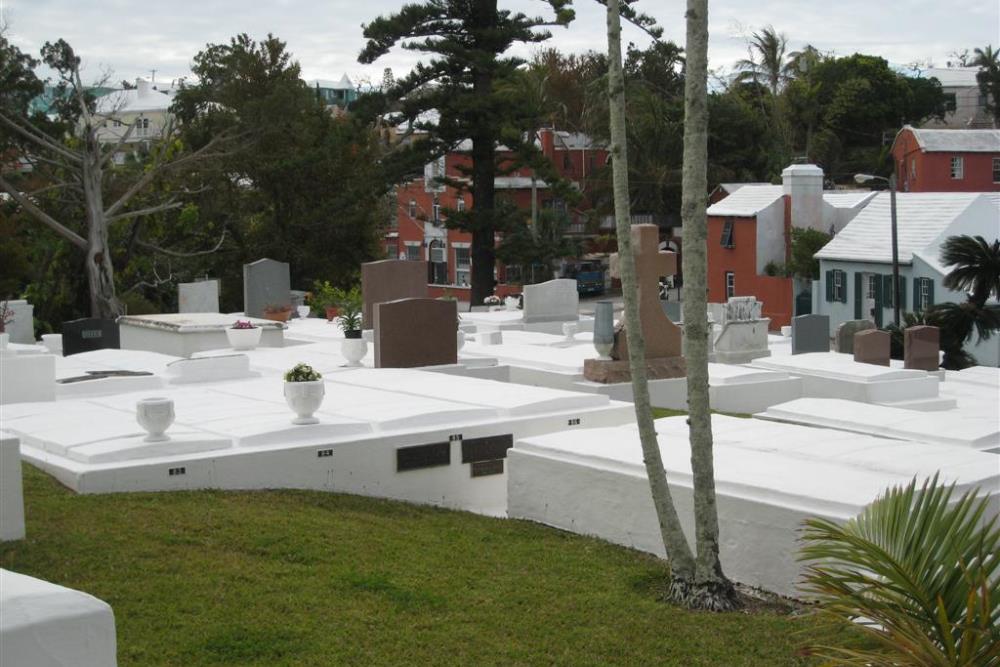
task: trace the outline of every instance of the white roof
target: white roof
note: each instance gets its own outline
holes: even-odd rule
[[[852,191],[845,191],[825,193],[823,195],[824,202],[835,208],[853,209],[866,203],[877,194],[875,191],[863,190],[854,190]]]
[[[783,185],[745,185],[707,209],[707,214],[711,216],[725,216],[748,217],[757,215],[760,211],[768,207],[783,196]]]
[[[926,152],[1000,152],[1000,130],[994,129],[923,129],[906,126],[902,130],[911,130],[920,148]]]
[[[978,68],[972,67],[938,68],[932,67],[920,71],[920,77],[928,79],[932,77],[938,79],[943,88],[958,87],[978,87],[976,75]]]
[[[978,193],[897,193],[897,217],[898,253],[900,262],[910,263],[914,254],[920,252],[922,256],[936,257],[939,238],[973,206],[969,227],[960,233],[966,233],[978,229],[976,233],[995,237],[1000,226],[998,222],[1000,212],[990,198]],[[821,259],[837,259],[886,263],[891,261],[891,221],[890,194],[883,192],[873,198],[870,203],[814,256]]]
[[[99,114],[117,114],[168,110],[173,101],[172,96],[146,86],[135,89],[123,90],[110,93],[99,98],[96,102],[96,109]]]
[[[347,75],[343,74],[339,80],[335,81],[334,80],[318,79],[307,81],[307,84],[311,87],[316,87],[341,90],[354,90],[355,87]]]

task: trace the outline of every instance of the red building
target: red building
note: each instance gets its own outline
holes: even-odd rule
[[[472,166],[467,152],[455,151],[426,166],[424,176],[398,186],[396,192],[397,205],[396,226],[386,235],[386,252],[389,257],[428,261],[430,293],[434,297],[448,293],[463,301],[468,299],[471,270],[471,234],[445,228],[447,210],[460,211],[474,206],[472,193],[436,183],[435,179],[443,175],[458,180],[465,178],[460,168]],[[579,205],[572,207],[552,194],[544,181],[537,179],[532,187],[532,169],[522,168],[494,179],[497,199],[507,198],[529,215],[534,190],[538,211],[553,208],[565,210],[571,220],[570,233],[584,234],[585,211],[591,207],[586,195],[586,180],[607,161],[607,150],[597,146],[585,135],[544,129],[539,132],[540,149],[552,162],[562,177],[572,182],[585,195]],[[516,267],[498,265],[495,271],[498,284],[495,293],[500,296],[510,292],[521,292],[521,278]]]
[[[746,184],[710,206],[707,212],[707,253],[709,302],[724,303],[731,296],[753,296],[762,302],[762,315],[770,319],[771,330],[790,325],[795,312],[795,293],[808,289],[808,281],[800,282],[785,276],[783,269],[790,257],[792,227],[810,228],[829,233],[839,232],[870,200],[873,194],[867,191],[823,192],[823,171],[815,165],[792,165],[782,172],[783,185]]]
[[[918,192],[981,192],[1000,191],[1000,129],[918,129],[905,125],[896,136],[892,149],[897,172],[898,186],[901,191]]]

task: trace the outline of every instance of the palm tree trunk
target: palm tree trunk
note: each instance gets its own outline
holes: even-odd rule
[[[734,607],[734,589],[723,574],[719,557],[719,530],[714,478],[713,446],[709,397],[708,350],[706,234],[707,162],[707,47],[708,43],[707,0],[687,0],[687,25],[685,95],[685,111],[681,209],[684,234],[683,272],[685,277],[683,311],[685,338],[692,471],[693,475],[697,557],[695,584],[688,604],[702,608],[722,610]]]
[[[665,550],[671,565],[672,581],[671,590],[687,590],[693,582],[695,574],[694,558],[684,534],[675,508],[663,465],[653,421],[647,382],[644,344],[639,315],[637,277],[631,239],[630,209],[628,187],[628,174],[624,79],[621,60],[621,32],[618,0],[610,0],[606,3],[608,36],[610,129],[613,174],[614,204],[619,252],[619,264],[625,308],[625,317],[634,405],[645,466]]]

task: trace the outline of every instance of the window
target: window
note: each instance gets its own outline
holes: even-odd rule
[[[456,211],[461,212],[465,210],[465,203],[464,198],[458,198],[456,202]]]
[[[868,275],[866,282],[866,298],[874,300],[876,297],[876,275]]]
[[[917,175],[917,164],[915,158],[912,158],[910,165],[910,175],[912,179],[916,179]]]
[[[416,202],[414,199],[410,199],[408,206],[408,216],[411,218],[416,218]]]
[[[725,284],[726,298],[735,297],[735,276],[734,272],[727,271],[725,274]]]
[[[1000,183],[1000,158],[992,158],[992,179],[994,183]]]
[[[441,219],[441,215],[440,214],[441,210],[441,206],[438,201],[434,201],[432,208],[432,219],[434,223],[439,223]]]
[[[826,302],[846,302],[846,275],[844,271],[840,270],[830,270],[826,272]]]
[[[405,247],[405,259],[411,261],[419,261],[423,259],[421,251],[421,246],[417,244],[412,245],[408,244]]]
[[[470,285],[470,249],[467,247],[454,247],[456,272],[455,279],[455,285],[466,286]]]
[[[118,119],[115,119],[113,122],[113,126],[116,128],[120,128],[122,126],[122,122]]]
[[[949,112],[954,112],[957,107],[956,93],[945,93],[944,96],[945,110]]]
[[[928,278],[915,278],[916,286],[914,304],[917,310],[921,311],[925,310],[934,304],[933,281]]]
[[[963,157],[957,156],[951,157],[951,167],[950,171],[952,179],[959,180],[963,179],[964,175],[964,162]]]
[[[721,239],[721,246],[728,248],[734,248],[734,235],[733,231],[734,225],[734,220],[731,218],[725,218]]]

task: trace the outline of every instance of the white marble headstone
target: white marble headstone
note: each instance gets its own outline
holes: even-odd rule
[[[524,300],[523,319],[524,323],[541,322],[573,321],[578,320],[579,297],[577,290],[577,281],[572,279],[557,279],[524,287]]]
[[[183,313],[196,313],[200,312],[219,313],[219,280],[206,280],[195,282],[178,284],[178,312]]]
[[[33,305],[24,300],[10,300],[7,307],[13,312],[13,320],[6,325],[6,331],[10,336],[9,342],[27,344],[33,344],[36,342],[34,336],[33,313]]]

